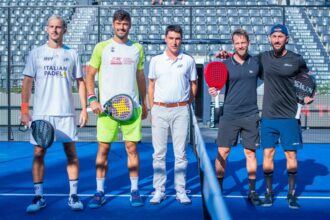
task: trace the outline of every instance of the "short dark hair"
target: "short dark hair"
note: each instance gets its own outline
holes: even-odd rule
[[[239,28],[240,29],[236,29],[232,34],[232,40],[233,42],[233,38],[235,35],[240,36],[244,36],[247,40],[248,42],[249,40],[249,36],[246,30]]]
[[[124,20],[129,22],[131,25],[131,18],[130,14],[126,11],[122,9],[120,9],[116,11],[115,12],[113,15],[113,22],[117,21],[115,20],[123,21],[124,21]]]
[[[180,25],[170,25],[168,26],[167,27],[165,32],[165,36],[167,36],[168,32],[172,31],[180,34],[182,39],[183,34],[183,31]]]

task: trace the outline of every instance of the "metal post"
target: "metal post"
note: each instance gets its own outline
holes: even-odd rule
[[[7,23],[8,25],[7,38],[7,48],[8,52],[7,59],[8,57],[7,64],[7,102],[8,110],[7,108],[8,122],[8,141],[13,140],[12,134],[11,119],[11,93],[10,89],[11,85],[10,81],[11,77],[11,47],[10,49],[11,42],[11,38],[10,34],[11,30],[11,26],[10,24],[11,20],[10,7],[8,7],[8,12],[7,10],[8,16],[7,14],[8,19]]]

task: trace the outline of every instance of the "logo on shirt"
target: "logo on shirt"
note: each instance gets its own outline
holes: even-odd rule
[[[111,47],[110,50],[111,52],[115,52],[115,48],[113,47]]]
[[[69,62],[70,59],[67,57],[68,58],[64,58],[63,61],[64,62]]]
[[[130,58],[126,57],[123,58],[119,57],[113,57],[110,62],[113,65],[126,65],[133,64],[134,62],[134,60]]]
[[[183,64],[180,64],[178,65],[177,66],[178,69],[183,67]]]
[[[68,71],[67,67],[63,66],[44,66],[44,75],[47,76],[60,77],[64,78],[67,77],[67,71]]]
[[[294,65],[286,63],[283,65],[286,67],[292,67]]]
[[[249,70],[249,74],[253,74],[255,72],[253,70]]]
[[[44,61],[49,61],[53,60],[53,57],[44,57]]]

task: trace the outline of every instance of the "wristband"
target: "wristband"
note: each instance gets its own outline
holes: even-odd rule
[[[92,101],[96,101],[97,99],[95,95],[92,95],[88,96],[88,101],[89,105]]]
[[[24,114],[28,114],[29,112],[29,103],[21,103],[21,113]]]

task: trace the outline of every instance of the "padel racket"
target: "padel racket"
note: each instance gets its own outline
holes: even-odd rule
[[[104,104],[103,108],[105,113],[109,116],[116,120],[121,121],[126,121],[131,119],[133,115],[134,106],[133,101],[131,97],[125,94],[120,94],[113,97]]]
[[[228,71],[226,65],[223,63],[218,61],[214,61],[207,64],[204,71],[204,74],[206,82],[209,87],[214,87],[218,90],[221,90],[224,86],[226,83],[228,76]],[[219,96],[218,94],[215,98],[215,108],[219,108]]]
[[[30,127],[32,131],[32,135],[36,142],[39,147],[44,148],[46,149],[50,147],[54,141],[55,130],[51,123],[45,120],[34,120],[30,125]],[[24,132],[28,130],[30,128],[29,127],[23,124],[21,124],[20,123],[19,130]]]
[[[316,82],[314,77],[310,73],[301,73],[297,75],[294,82],[294,86],[296,90],[296,96],[298,104],[298,108],[297,112],[296,119],[299,119],[302,106],[306,103],[304,103],[304,98],[307,97],[313,97],[315,93],[316,89]]]

